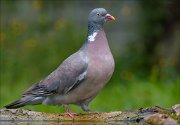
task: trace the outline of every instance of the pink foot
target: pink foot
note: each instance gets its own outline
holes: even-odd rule
[[[76,113],[70,112],[66,112],[63,114],[70,116],[72,118],[74,118],[74,115],[76,115]]]
[[[64,104],[66,111],[66,113],[63,113],[71,117],[72,118],[74,118],[74,115],[77,113],[70,112],[69,109],[69,105],[67,103],[65,106]]]

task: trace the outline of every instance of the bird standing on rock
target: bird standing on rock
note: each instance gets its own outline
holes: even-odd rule
[[[104,22],[111,20],[115,20],[115,18],[109,14],[107,12],[104,8],[96,8],[91,11],[88,18],[88,32],[86,40],[82,47],[75,53],[70,56],[54,71],[44,79],[39,82],[35,84],[27,90],[22,94],[22,98],[10,104],[5,106],[5,107],[9,109],[18,108],[27,105],[39,104],[54,105],[64,105],[66,109],[66,113],[73,118],[73,113],[69,111],[69,104],[75,104],[80,106],[86,112],[92,112],[88,107],[89,102],[93,100],[98,93],[110,79],[113,73],[114,69],[114,60],[109,47],[106,35],[103,29]]]

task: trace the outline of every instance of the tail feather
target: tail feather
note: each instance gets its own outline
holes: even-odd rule
[[[25,102],[23,101],[21,101],[21,99],[18,100],[3,107],[6,107],[8,109],[13,109],[25,106]]]
[[[43,98],[41,97],[33,97],[31,96],[27,97],[28,96],[24,97],[7,105],[5,106],[4,107],[8,109],[13,109],[17,108],[22,107],[29,104],[40,104],[42,102]]]

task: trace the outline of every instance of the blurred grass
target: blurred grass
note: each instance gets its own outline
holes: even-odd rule
[[[20,98],[23,91],[29,87],[34,83],[38,82],[50,73],[66,58],[80,48],[84,41],[86,36],[86,29],[77,27],[70,21],[64,20],[61,18],[50,20],[47,14],[41,13],[35,21],[35,23],[16,17],[11,20],[6,21],[1,18],[0,45],[0,97],[0,105],[1,109],[5,105]],[[167,60],[163,60],[148,68],[145,64],[148,63],[148,56],[144,54],[144,49],[141,42],[133,44],[134,48],[130,48],[133,46],[126,46],[129,47],[127,54],[122,55],[113,52],[115,56],[116,66],[115,71],[111,80],[108,84],[90,104],[90,108],[95,111],[105,111],[126,110],[141,108],[141,107],[158,105],[164,107],[169,107],[177,103],[180,103],[180,79],[176,70],[176,65],[178,65],[178,60],[167,62]],[[38,111],[53,112],[59,113],[64,111],[64,108],[60,108],[57,106],[50,106],[39,105],[37,106],[26,106],[25,108]],[[70,107],[74,111],[82,112],[83,111],[75,106]],[[140,45],[140,47],[136,46]]]
[[[179,103],[179,83],[178,85],[179,80],[176,81],[176,83],[163,83],[159,82],[158,85],[150,82],[148,81],[138,80],[134,80],[125,84],[119,83],[112,83],[110,82],[100,93],[90,104],[90,108],[95,111],[109,111],[126,110],[137,109],[143,107],[150,106],[154,106],[156,105],[164,107],[169,107],[175,104]],[[7,86],[8,85],[1,87],[0,96],[1,103],[0,104],[1,107],[14,100],[19,98],[22,92],[28,87],[25,83],[26,81],[17,84],[13,87]],[[56,106],[36,105],[34,106],[25,106],[26,109],[37,110],[35,111],[53,112],[57,113],[65,111],[64,110],[64,108]],[[71,110],[73,111],[82,112],[82,111],[79,107],[75,106],[71,106]],[[109,85],[112,84],[114,85]]]

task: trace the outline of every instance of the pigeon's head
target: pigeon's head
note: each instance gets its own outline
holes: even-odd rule
[[[90,13],[88,19],[89,22],[91,22],[102,25],[107,21],[111,20],[115,20],[115,18],[109,14],[107,12],[104,8],[95,8],[97,9],[93,9]]]

